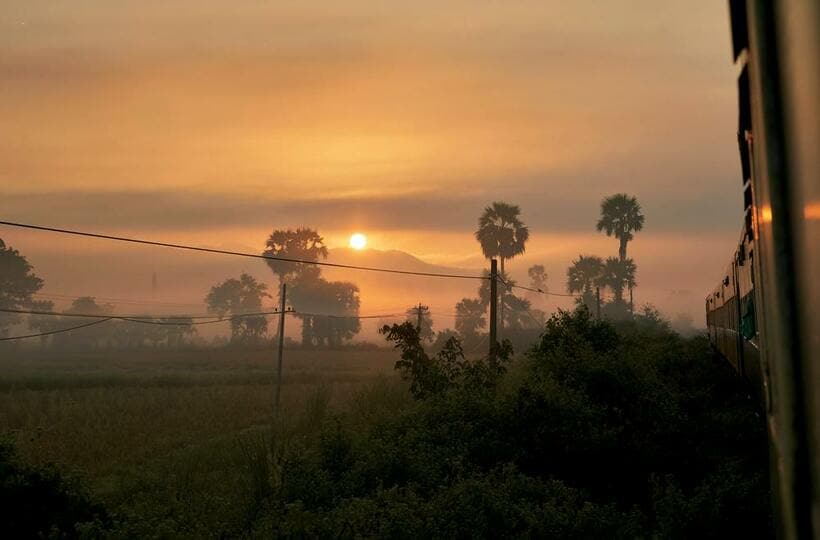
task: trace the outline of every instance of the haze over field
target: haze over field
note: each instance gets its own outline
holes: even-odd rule
[[[90,1],[63,3],[6,1],[0,24],[0,214],[6,219],[260,252],[271,229],[304,225],[318,229],[337,258],[352,232],[365,232],[373,250],[406,252],[428,263],[478,272],[487,265],[472,234],[481,208],[494,199],[519,204],[532,234],[525,254],[509,263],[510,273],[521,280],[531,264],[545,264],[551,290],[565,292],[566,268],[579,253],[615,255],[618,244],[594,231],[601,198],[617,191],[637,195],[646,216],[646,228],[630,245],[630,254],[639,264],[637,303],[651,302],[671,315],[684,310],[702,321],[702,298],[719,276],[741,224],[741,206],[736,146],[735,74],[730,62],[727,12],[721,2],[518,2],[514,5],[466,2],[192,2],[165,4]],[[109,245],[4,229],[0,236],[27,255],[47,284],[43,292],[145,299],[153,271],[159,275],[158,301],[200,304],[210,284],[243,269],[274,285],[274,278],[264,264]],[[423,300],[445,311],[467,293],[456,287],[419,280],[399,282],[404,298],[390,297],[384,279],[366,273],[327,273],[333,279],[353,280],[362,288],[362,314]],[[375,264],[389,263],[380,253],[357,253]],[[551,299],[545,307],[568,306],[562,299]]]

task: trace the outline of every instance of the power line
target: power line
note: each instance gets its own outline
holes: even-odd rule
[[[132,299],[125,299],[101,296],[90,294],[86,294],[46,293],[35,292],[31,295],[52,300],[72,300],[83,297],[91,297],[97,300],[119,304],[144,305],[152,305],[174,307],[201,307],[202,303],[197,304],[191,303],[184,303],[144,300]]]
[[[457,279],[489,279],[488,277],[482,276],[414,271],[352,265],[324,262],[282,257],[276,257],[268,255],[200,247],[187,245],[138,239],[95,233],[20,223],[4,221],[0,221],[0,225],[78,236],[109,240],[130,243],[202,252],[268,260],[291,263],[304,264],[367,271],[418,276]]]
[[[353,316],[321,314],[296,311],[292,311],[293,314],[314,317],[319,317],[337,319],[381,319],[405,317],[405,314],[391,314],[375,315]]]
[[[505,285],[509,288],[515,288],[525,290],[536,293],[553,296],[566,297],[578,298],[579,295],[570,294],[554,293],[537,288],[533,288],[515,284],[505,281],[501,276],[497,276],[498,281]]]
[[[104,323],[113,319],[110,317],[84,324],[68,328],[46,332],[17,336],[0,338],[0,341],[8,341],[47,336],[66,332]]]
[[[510,288],[515,288],[524,290],[545,295],[554,296],[576,298],[580,295],[570,294],[554,293],[537,288],[533,288],[505,282],[502,278],[498,277],[499,280]]]
[[[182,326],[211,324],[245,318],[280,314],[279,310],[237,314],[226,317],[219,317],[211,315],[204,316],[164,315],[110,315],[75,313],[64,313],[49,311],[12,309],[0,308],[0,312],[18,314],[103,319],[108,320],[112,319],[144,324],[165,325],[177,325]],[[372,319],[404,317],[406,315],[393,313],[387,314],[361,315],[335,315],[305,312],[287,309],[284,314],[341,319]],[[203,321],[189,321],[192,319],[208,319]],[[171,322],[177,320],[181,322]]]
[[[249,317],[279,314],[279,310],[273,311],[255,312],[231,315],[230,317],[221,317],[213,315],[188,316],[182,315],[124,315],[90,314],[33,310],[27,310],[0,308],[0,312],[6,313],[51,316],[88,318],[121,320],[149,324],[206,324],[231,320]],[[174,323],[168,322],[176,320],[186,321],[191,319],[210,319],[206,322],[188,322]],[[292,309],[285,312],[288,313],[293,313]]]

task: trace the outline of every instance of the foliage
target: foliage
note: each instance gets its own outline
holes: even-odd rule
[[[262,299],[271,297],[267,292],[267,285],[256,280],[253,276],[244,273],[237,279],[231,278],[213,287],[205,299],[209,312],[214,313],[221,317],[231,315],[232,342],[244,344],[258,343],[267,331],[267,319],[262,315],[238,317],[240,315],[251,314],[260,312],[262,308]]]
[[[607,236],[613,236],[619,240],[619,259],[624,260],[627,254],[627,245],[634,237],[633,233],[642,230],[645,218],[641,212],[641,207],[636,197],[625,194],[616,194],[605,198],[601,203],[601,216],[596,226],[598,232],[605,232]]]
[[[27,320],[27,324],[30,330],[37,333],[42,333],[51,332],[65,327],[64,323],[58,317],[45,315],[30,315]],[[39,301],[35,300],[30,303],[30,307],[33,311],[54,312],[54,303],[51,301]],[[46,346],[49,340],[50,336],[41,336],[40,339],[41,346]]]
[[[624,300],[623,296],[624,290],[633,288],[637,285],[636,278],[637,267],[631,258],[621,259],[614,257],[608,257],[605,262],[602,270],[601,283],[613,290],[615,303],[623,304]]]
[[[289,292],[290,301],[302,322],[302,346],[307,347],[324,346],[338,348],[344,340],[349,340],[360,331],[361,325],[358,317],[360,304],[359,289],[355,284],[348,282],[330,282],[320,277],[304,275],[294,280]]]
[[[295,231],[291,229],[283,230],[274,230],[266,241],[266,248],[262,255],[270,257],[276,257],[312,261],[328,258],[328,249],[324,244],[324,240],[315,230],[308,228],[297,228]],[[281,261],[269,259],[266,261],[272,272],[279,277],[280,285],[288,280],[308,274],[318,277],[319,269],[316,265]]]
[[[538,343],[525,357],[499,364],[507,371],[494,373],[488,360],[467,364],[454,341],[442,356],[424,356],[413,325],[387,327],[394,332],[407,380],[371,379],[340,410],[332,398],[350,396],[349,386],[332,394],[324,379],[297,379],[298,372],[287,372],[284,381],[296,385],[283,393],[286,415],[264,428],[272,378],[260,385],[258,371],[235,370],[217,374],[210,363],[200,367],[211,382],[191,381],[184,393],[168,391],[161,400],[145,382],[135,382],[134,395],[149,421],[124,420],[121,394],[111,392],[112,404],[80,412],[69,404],[82,395],[76,392],[53,405],[57,417],[69,416],[80,435],[59,450],[97,457],[88,467],[111,470],[96,463],[117,453],[101,443],[133,445],[138,454],[123,452],[134,465],[97,480],[113,519],[82,529],[113,537],[428,537],[687,538],[762,537],[771,531],[768,505],[766,429],[742,383],[701,337],[683,339],[672,332],[652,307],[618,324],[593,319],[586,310],[560,313],[547,321]],[[158,432],[166,445],[148,452],[136,443],[149,432]],[[253,381],[229,392],[217,389],[216,382],[240,377]],[[291,370],[326,352],[293,351],[303,356],[287,363]],[[17,408],[17,401],[31,398],[19,392],[3,401],[0,411]],[[422,399],[412,399],[414,373],[427,391]],[[352,353],[339,375],[361,363],[360,352]],[[169,425],[166,411],[181,415],[190,421]],[[168,358],[158,364],[183,372],[182,363]],[[317,361],[325,374],[340,361]],[[312,382],[316,390],[305,395],[305,382]],[[98,422],[96,439],[86,425]],[[259,365],[270,365],[266,354]]]
[[[432,316],[429,309],[423,309],[421,315],[421,324],[419,328],[418,306],[411,306],[405,312],[406,323],[407,322],[415,326],[420,332],[421,341],[432,343],[436,338]]]
[[[499,350],[498,359],[479,360],[471,362],[466,360],[460,341],[454,336],[449,337],[434,356],[429,356],[422,347],[418,331],[412,323],[406,322],[401,324],[385,325],[380,331],[385,337],[387,341],[395,343],[394,347],[401,352],[401,358],[395,363],[395,369],[399,371],[403,379],[410,381],[410,390],[416,399],[422,399],[441,394],[451,388],[457,388],[462,385],[484,387],[492,387],[505,370],[503,363],[512,354],[507,343]]]
[[[437,359],[423,356],[413,325],[398,325],[383,329],[404,354],[398,367],[416,381],[424,381],[429,392],[404,409],[383,411],[361,424],[354,417],[337,417],[323,426],[314,444],[285,449],[273,491],[270,520],[259,529],[275,536],[404,537],[589,537],[636,538],[761,536],[771,529],[767,501],[765,428],[728,367],[712,358],[704,339],[683,340],[666,329],[653,311],[617,326],[592,319],[586,310],[559,313],[549,321],[540,342],[511,379],[489,391],[487,386],[452,383],[460,380],[435,367]]]
[[[524,253],[529,234],[529,230],[520,219],[520,208],[516,205],[500,202],[494,202],[485,208],[479,219],[479,225],[475,235],[481,246],[482,252],[487,259],[500,258],[501,272],[505,272],[505,260],[513,258]]]
[[[546,292],[547,290],[547,275],[544,265],[538,264],[530,267],[527,272],[530,279],[529,287]]]
[[[486,306],[482,303],[481,299],[464,298],[455,305],[455,328],[464,343],[470,346],[478,341],[480,331],[487,327],[487,320],[484,315],[486,311]]]
[[[84,491],[72,483],[67,481],[52,466],[36,468],[20,462],[10,441],[6,439],[0,439],[0,525],[5,538],[52,538],[75,537],[84,529],[97,524],[103,524],[107,517],[102,507],[92,501]]]
[[[20,254],[17,250],[7,246],[4,241],[0,238],[0,309],[22,309],[31,306],[33,295],[43,287],[43,280],[34,274],[32,266],[24,256]],[[19,315],[7,313],[0,313],[0,337],[8,336],[8,328],[19,321]]]
[[[515,331],[528,328],[541,327],[540,322],[530,314],[531,302],[524,298],[515,295],[512,291],[517,282],[501,272],[497,290],[498,297],[499,318],[503,323],[504,331],[511,330]],[[482,280],[478,290],[478,299],[485,310],[489,309],[491,287],[489,278],[490,274],[485,271],[484,275],[487,279]]]
[[[578,259],[574,260],[567,271],[567,291],[570,293],[581,293],[580,297],[575,300],[577,304],[586,306],[589,311],[594,312],[597,308],[597,300],[594,288],[603,285],[603,260],[599,257],[591,255],[579,255]]]

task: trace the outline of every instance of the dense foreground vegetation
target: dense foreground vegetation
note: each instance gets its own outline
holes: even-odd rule
[[[704,338],[682,339],[651,315],[617,325],[594,321],[583,310],[551,318],[538,344],[524,356],[503,364],[464,361],[455,341],[434,357],[419,351],[406,327],[386,329],[389,338],[401,347],[399,367],[409,384],[390,378],[366,380],[336,413],[329,408],[329,392],[320,387],[302,401],[302,415],[284,414],[272,422],[209,438],[206,443],[181,445],[145,465],[98,478],[91,492],[102,508],[59,481],[35,484],[29,491],[46,493],[56,501],[54,510],[41,512],[40,530],[120,537],[182,536],[385,537],[694,537],[761,536],[770,530],[765,428],[742,384],[710,351]],[[22,477],[13,467],[22,467],[4,451],[0,482],[10,522],[27,499],[14,495]],[[76,511],[73,522],[64,516]]]

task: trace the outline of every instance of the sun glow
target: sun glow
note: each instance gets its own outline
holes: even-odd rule
[[[360,233],[354,233],[350,238],[349,243],[350,247],[356,250],[361,250],[365,248],[367,244],[367,239],[365,235]]]

